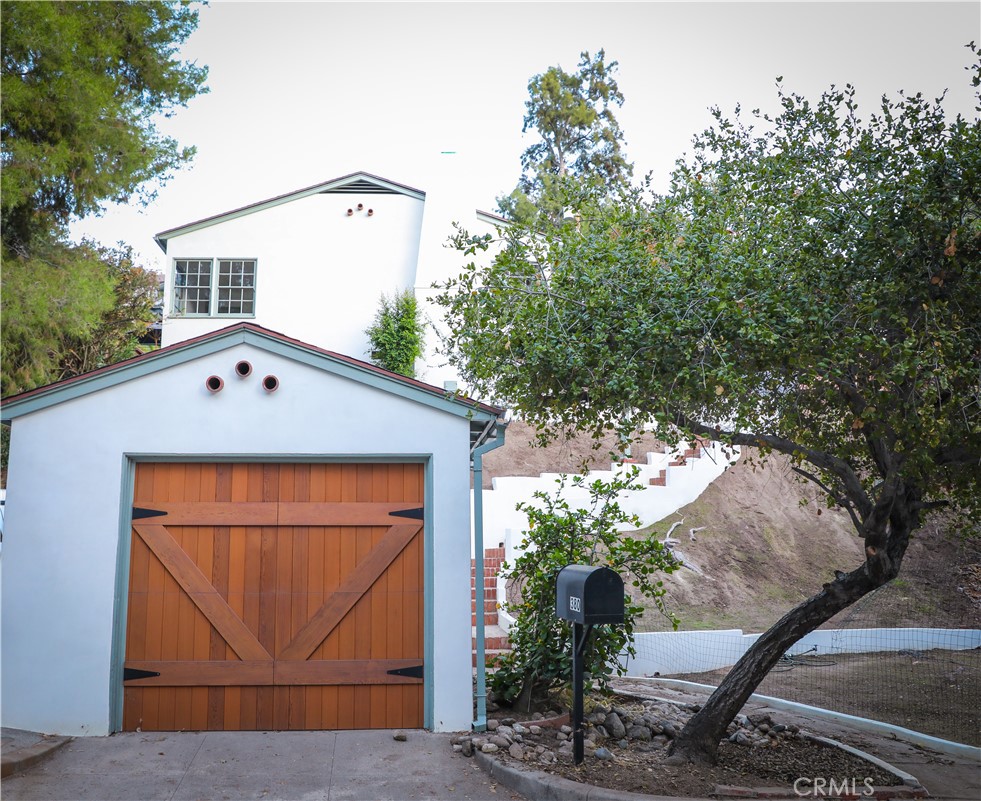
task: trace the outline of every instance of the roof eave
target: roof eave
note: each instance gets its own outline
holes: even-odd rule
[[[174,366],[241,344],[250,344],[340,376],[458,416],[489,421],[501,417],[505,410],[450,393],[428,384],[391,373],[353,358],[319,348],[251,323],[240,323],[217,331],[78,376],[16,395],[4,400],[2,411],[3,422],[8,423],[19,417]]]
[[[166,242],[170,239],[190,233],[224,222],[239,218],[289,202],[344,187],[359,180],[365,180],[397,193],[424,202],[426,195],[424,191],[367,173],[360,171],[354,173],[251,204],[157,233],[154,238],[166,254]]]

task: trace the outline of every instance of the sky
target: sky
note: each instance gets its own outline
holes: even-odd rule
[[[520,175],[520,154],[535,138],[521,132],[529,79],[555,65],[573,73],[581,52],[602,50],[620,65],[616,80],[627,102],[616,112],[637,177],[652,172],[655,189],[665,190],[674,162],[691,150],[691,137],[711,124],[709,107],[776,110],[776,76],[787,89],[815,98],[832,84],[854,83],[863,116],[873,112],[881,95],[920,91],[932,99],[947,89],[946,109],[975,117],[967,42],[981,40],[980,2],[677,2],[444,2],[440,3],[248,2],[213,0],[181,52],[184,58],[209,67],[209,91],[158,124],[160,131],[198,149],[195,159],[164,184],[150,206],[115,206],[71,225],[72,237],[132,245],[146,268],[165,270],[166,258],[152,239],[157,232],[361,170],[423,190],[451,174],[483,210],[495,211],[497,196],[511,191]]]

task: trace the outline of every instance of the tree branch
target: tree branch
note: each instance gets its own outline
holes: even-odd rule
[[[856,513],[853,506],[847,498],[843,498],[828,487],[815,475],[798,467],[792,467],[791,469],[803,477],[813,482],[818,486],[841,507],[847,511],[856,529],[861,531],[861,522]]]
[[[863,519],[873,512],[874,505],[851,466],[844,460],[827,453],[808,448],[788,439],[774,435],[766,435],[734,431],[724,431],[719,428],[690,420],[685,414],[678,412],[675,417],[677,427],[713,440],[723,440],[732,444],[751,447],[762,447],[797,458],[802,459],[819,468],[834,474],[841,480],[845,493]]]
[[[968,448],[961,446],[950,446],[939,448],[934,452],[933,457],[934,462],[939,466],[958,465],[981,464],[981,454]]]

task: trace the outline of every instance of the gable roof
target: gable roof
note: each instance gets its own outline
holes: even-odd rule
[[[4,398],[1,420],[7,423],[19,417],[177,365],[244,343],[439,410],[470,419],[471,449],[497,436],[497,429],[502,427],[504,410],[383,369],[369,363],[314,346],[248,322],[240,322],[222,329],[42,387]]]
[[[424,202],[426,195],[423,191],[364,172],[360,171],[330,180],[216,215],[160,232],[153,237],[163,251],[167,253],[167,241],[172,238],[253,213],[316,194],[400,194]]]

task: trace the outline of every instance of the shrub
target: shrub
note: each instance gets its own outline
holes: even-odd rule
[[[656,574],[673,572],[681,564],[652,534],[640,539],[620,534],[618,526],[625,523],[640,528],[641,520],[624,512],[615,501],[621,491],[643,489],[633,482],[639,471],[635,467],[625,478],[616,477],[609,483],[598,480],[588,484],[582,476],[572,477],[572,488],[589,492],[587,508],[573,509],[563,495],[570,478],[564,475],[558,479],[559,489],[554,498],[543,492],[534,493],[541,505],[520,503],[517,508],[528,516],[528,527],[522,543],[525,552],[511,564],[501,566],[505,576],[520,589],[520,600],[505,603],[505,609],[516,619],[508,634],[512,650],[498,660],[489,681],[496,696],[519,709],[530,710],[532,702],[542,699],[552,690],[571,681],[571,624],[555,617],[555,578],[560,569],[570,564],[605,565],[620,574],[638,597],[625,597],[625,625],[595,627],[584,654],[584,676],[586,688],[605,689],[613,673],[624,673],[616,657],[624,652],[634,657],[633,636],[635,618],[644,611],[640,599],[651,600],[662,613],[670,617],[663,604],[664,587]]]
[[[394,292],[391,298],[383,294],[373,323],[365,331],[369,338],[370,345],[369,354],[372,363],[382,368],[411,378],[415,376],[415,360],[423,355],[425,326],[421,319],[416,298],[411,289]]]

